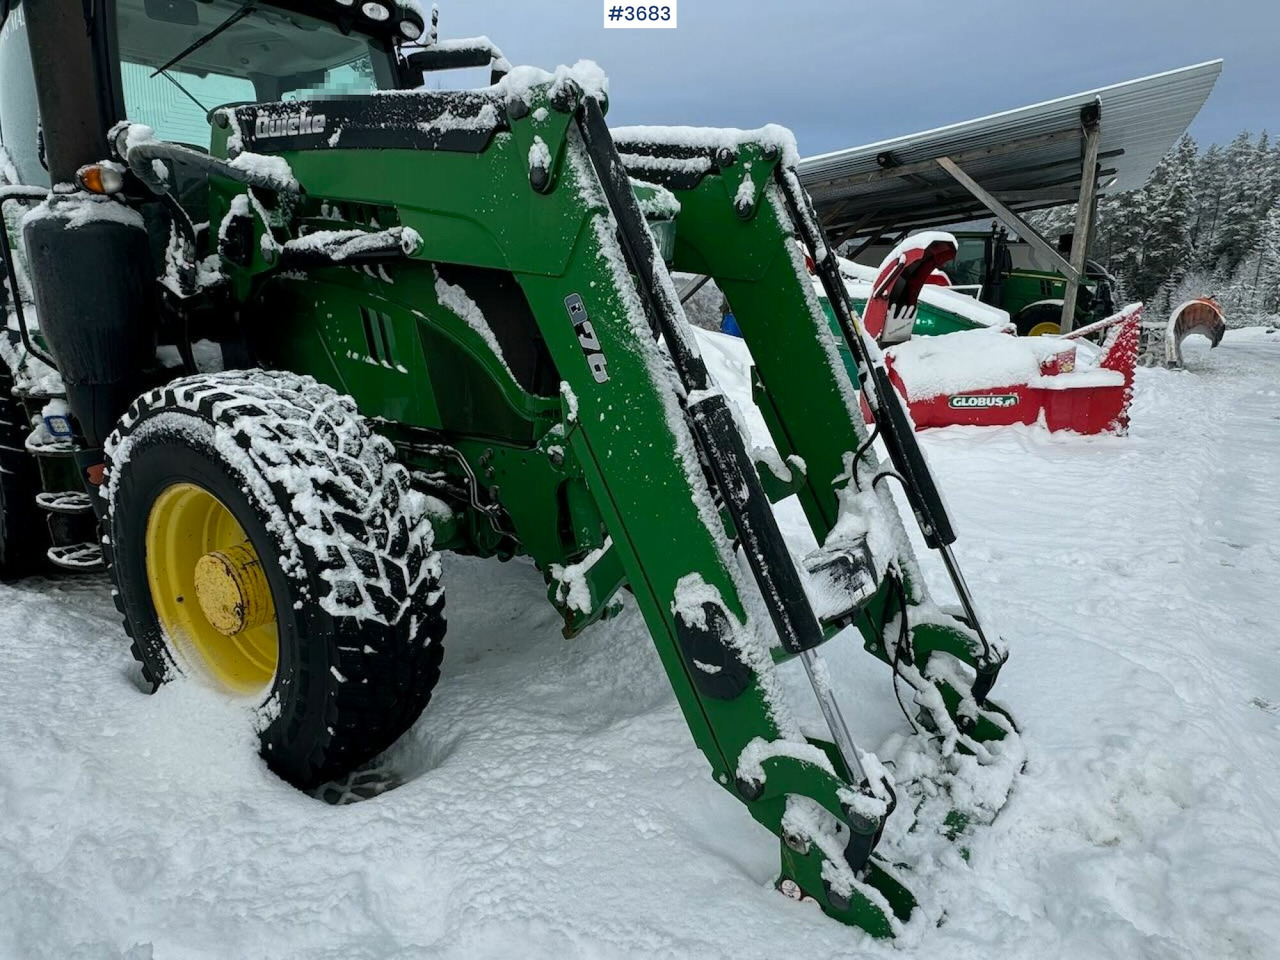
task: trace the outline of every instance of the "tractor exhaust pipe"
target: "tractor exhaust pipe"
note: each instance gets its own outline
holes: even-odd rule
[[[98,76],[99,51],[93,47],[100,30],[91,31],[88,20],[90,5],[59,0],[25,0],[24,5],[48,169],[54,184],[73,183],[77,169],[107,156],[106,133],[114,122],[114,96],[106,76]],[[49,51],[58,51],[58,56],[50,56]]]
[[[23,230],[33,291],[42,333],[64,381],[68,401],[82,435],[77,441],[81,466],[91,487],[101,478],[102,446],[118,419],[144,387],[143,372],[154,365],[154,342],[157,326],[153,258],[142,216],[117,202],[94,200],[83,194],[61,194],[75,180],[76,170],[108,156],[107,132],[116,120],[117,104],[104,50],[98,48],[104,32],[89,21],[98,6],[57,0],[27,0],[24,4],[40,111],[47,166],[56,189],[43,207],[25,219]]]

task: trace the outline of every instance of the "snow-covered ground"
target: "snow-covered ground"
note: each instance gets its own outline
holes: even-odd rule
[[[914,930],[907,950],[876,942],[772,891],[777,843],[707,776],[635,611],[567,642],[531,566],[447,560],[450,623],[443,680],[425,716],[384,762],[402,785],[370,801],[332,807],[276,782],[257,759],[246,713],[187,682],[144,696],[102,580],[30,581],[0,589],[0,958],[154,958],[679,957],[1162,958],[1280,956],[1280,654],[1274,620],[1280,561],[1280,334],[1233,330],[1215,352],[1187,344],[1189,372],[1139,370],[1130,437],[1082,439],[1023,429],[933,431],[922,436],[958,520],[968,577],[1014,647],[996,695],[1021,721],[1030,761],[1005,812],[971,839],[969,861],[944,848],[914,885],[946,918],[936,929]],[[848,642],[825,648],[860,741],[871,746],[905,729],[886,670]],[[708,334],[703,345],[740,405],[746,405],[739,347]]]

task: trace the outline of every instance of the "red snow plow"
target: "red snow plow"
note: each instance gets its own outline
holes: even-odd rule
[[[917,430],[950,425],[992,426],[1041,423],[1051,431],[1068,430],[1083,434],[1126,431],[1141,328],[1142,305],[1131,306],[1110,318],[1082,328],[1065,337],[1018,338],[1011,329],[992,327],[925,337],[909,336],[922,286],[935,269],[955,256],[955,240],[935,232],[913,239],[886,258],[867,305],[864,322],[868,334],[894,342],[884,349],[892,383],[907,401]],[[1092,342],[1092,337],[1105,337],[1101,349]]]

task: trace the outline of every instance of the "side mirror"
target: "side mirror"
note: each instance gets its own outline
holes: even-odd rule
[[[196,0],[145,0],[144,9],[148,19],[169,23],[190,26],[198,26],[200,22],[199,17],[199,8]]]

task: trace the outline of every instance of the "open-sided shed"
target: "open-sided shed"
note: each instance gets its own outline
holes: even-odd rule
[[[1190,125],[1211,92],[1222,69],[1222,60],[1216,60],[923,132],[808,158],[801,162],[800,174],[832,239],[837,242],[899,234],[914,228],[944,225],[993,213],[1050,259],[1069,280],[1062,327],[1069,328],[1099,196],[1142,187],[1160,159]],[[1020,213],[1080,201],[1072,253],[1069,261],[1025,223]]]

